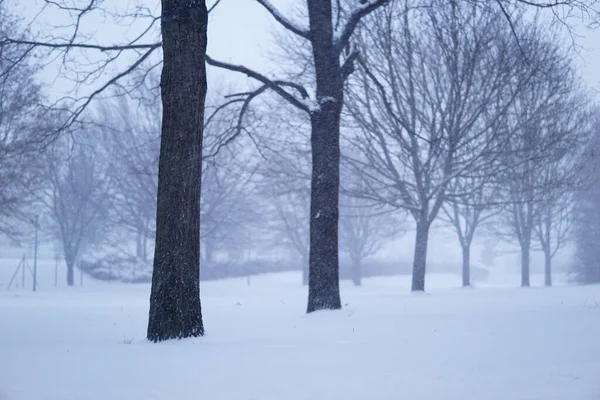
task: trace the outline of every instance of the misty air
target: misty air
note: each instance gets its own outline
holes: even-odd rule
[[[133,0],[0,0],[0,400],[339,400],[567,400],[600,400],[600,3],[596,0]]]

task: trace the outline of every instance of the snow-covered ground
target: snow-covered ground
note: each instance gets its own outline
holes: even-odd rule
[[[202,283],[202,301],[207,335],[203,338],[154,344],[144,341],[148,307],[149,285],[90,283],[72,289],[43,287],[37,294],[22,290],[0,291],[0,400],[181,400],[194,399],[217,400],[381,400],[385,399],[430,400],[499,400],[538,399],[577,400],[600,399],[600,287],[518,288],[491,284],[472,289],[458,289],[458,276],[432,275],[428,277],[428,294],[409,294],[409,277],[367,279],[361,289],[342,282],[344,310],[305,315],[306,289],[299,285],[299,273],[253,277],[249,287],[245,279]]]

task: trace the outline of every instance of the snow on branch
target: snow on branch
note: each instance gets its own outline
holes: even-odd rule
[[[351,13],[346,23],[339,32],[336,33],[335,44],[336,51],[340,54],[348,42],[361,19],[385,4],[389,3],[390,0],[360,0],[360,5],[355,8]]]
[[[308,98],[308,93],[304,87],[298,84],[292,82],[277,80],[272,80],[263,75],[244,66],[231,64],[213,59],[207,55],[206,58],[206,62],[210,65],[219,68],[241,73],[262,83],[267,87],[278,94],[294,106],[308,113],[313,111],[307,102]],[[287,86],[295,90],[302,96],[301,100],[283,88]]]
[[[279,23],[288,30],[296,34],[297,35],[307,39],[309,38],[309,30],[301,27],[296,24],[287,18],[277,10],[277,8],[268,0],[257,0],[275,19]]]

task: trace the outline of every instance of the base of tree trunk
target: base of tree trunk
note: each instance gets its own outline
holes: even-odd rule
[[[551,260],[551,256],[547,254],[545,256],[545,267],[544,272],[545,278],[544,280],[545,286],[549,287],[552,286],[552,275]]]
[[[424,292],[425,290],[425,269],[423,268],[413,268],[413,274],[412,278],[411,291],[414,292]]]
[[[411,291],[416,292],[425,292],[426,265],[429,229],[429,224],[420,221],[427,220],[427,216],[421,216],[421,220],[417,221],[417,227],[415,241],[414,255],[412,273],[412,278]]]
[[[68,267],[67,274],[67,285],[70,286],[74,286],[74,269],[71,265],[71,267]]]
[[[193,337],[199,337],[204,335],[204,330],[199,301],[196,312],[189,307],[183,312],[180,305],[175,304],[175,301],[171,301],[160,304],[155,304],[150,314],[147,335],[149,341],[156,342],[174,339],[181,339]],[[175,311],[179,308],[179,312]]]
[[[309,291],[309,297],[307,309],[307,313],[323,310],[336,310],[341,309],[341,300],[338,291],[329,291],[316,294]]]

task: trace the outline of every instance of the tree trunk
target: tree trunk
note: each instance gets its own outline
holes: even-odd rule
[[[308,0],[308,7],[310,26],[310,37],[312,45],[316,79],[316,96],[319,107],[311,113],[311,139],[312,161],[310,222],[309,281],[309,294],[307,312],[326,309],[341,309],[339,289],[339,262],[338,239],[340,165],[340,117],[343,100],[343,83],[339,59],[333,44],[332,6],[330,0]]]
[[[417,225],[414,255],[412,281],[411,291],[425,291],[425,281],[426,269],[427,253],[429,229],[429,224],[426,222],[417,221]]]
[[[74,263],[70,262],[67,262],[67,285],[70,286],[74,286]]]
[[[321,112],[311,117],[313,121],[312,136],[312,163],[310,239],[309,264],[309,294],[307,312],[326,309],[341,309],[341,301],[339,291],[338,221],[339,217],[338,201],[339,179],[339,118],[338,125],[331,114]]]
[[[357,259],[356,259],[352,261],[352,280],[355,286],[359,286],[359,288],[362,284],[362,270],[361,261]]]
[[[462,286],[467,287],[471,286],[470,269],[470,245],[463,245],[462,248]]]
[[[552,286],[552,276],[551,259],[550,250],[546,251],[545,249],[544,253],[545,261],[545,286],[549,286],[548,287]]]
[[[521,244],[521,287],[530,287],[530,247],[528,242]]]
[[[161,79],[161,93],[163,108],[158,187],[156,227],[156,241],[147,338],[155,342],[169,339],[200,336],[204,334],[199,290],[200,196],[204,107],[207,88],[205,62],[207,38],[207,8],[204,0],[162,0],[161,26],[163,46],[163,67]]]

